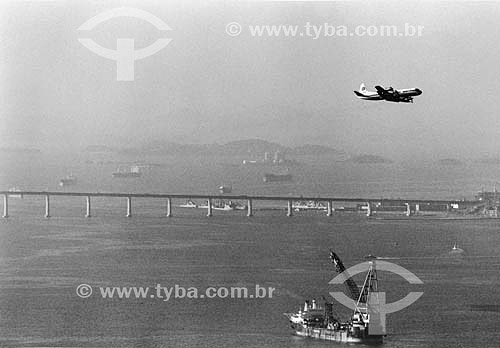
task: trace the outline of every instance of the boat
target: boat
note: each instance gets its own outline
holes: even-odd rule
[[[312,201],[307,202],[303,201],[299,201],[295,202],[292,203],[292,207],[295,211],[308,210],[326,210],[328,206],[325,206],[323,202],[310,200]]]
[[[336,211],[347,212],[355,212],[359,210],[357,207],[347,206],[340,206],[335,208]]]
[[[249,207],[245,204],[240,204],[242,203],[235,202],[234,205],[234,209],[237,210],[247,210],[248,208]]]
[[[77,179],[76,177],[72,175],[69,175],[64,178],[60,179],[59,184],[59,186],[63,187],[64,186],[76,185],[77,183]]]
[[[374,313],[380,313],[380,304],[378,300],[378,287],[375,261],[376,257],[370,257],[368,262],[369,266],[363,285],[360,289],[346,270],[337,254],[331,251],[330,257],[338,272],[344,277],[346,285],[352,297],[355,301],[354,312],[349,320],[342,321],[335,316],[332,303],[327,302],[322,306],[313,299],[311,302],[307,301],[296,313],[283,313],[289,320],[293,333],[299,336],[346,343],[377,344],[381,344],[385,335],[385,322]]]
[[[227,186],[221,185],[219,188],[219,192],[222,194],[231,193],[232,191],[232,186]]]
[[[457,243],[455,241],[455,243],[451,251],[450,250],[450,254],[460,254],[464,253],[464,250],[462,248],[458,247]]]
[[[212,209],[216,210],[229,211],[235,210],[235,207],[232,201],[224,202],[226,201],[221,200],[220,201],[216,201],[212,206]]]
[[[141,177],[142,174],[139,166],[133,166],[126,170],[121,169],[123,168],[118,168],[117,171],[112,173],[113,178],[134,178]]]
[[[199,206],[196,203],[191,200],[189,200],[185,203],[178,206],[180,207],[185,208],[196,208]]]
[[[243,162],[241,162],[245,165],[246,164],[255,164],[259,163],[255,160],[243,160]]]
[[[23,194],[16,192],[22,192],[22,190],[18,187],[16,186],[11,188],[7,191],[14,193],[9,193],[9,195],[8,196],[12,198],[23,198]]]
[[[243,210],[247,208],[246,205],[242,205],[236,202],[231,201],[217,200],[212,204],[212,209],[215,210],[224,211]],[[208,207],[208,203],[204,203],[202,204],[197,206],[197,208],[207,209]]]
[[[284,182],[291,181],[292,179],[292,175],[288,173],[286,174],[278,174],[266,173],[265,175],[264,173],[263,181],[267,183],[270,182]]]

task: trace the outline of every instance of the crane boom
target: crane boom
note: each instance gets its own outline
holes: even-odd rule
[[[336,253],[330,250],[330,257],[334,265],[337,272],[343,275],[346,286],[350,294],[352,299],[357,302],[366,303],[366,298],[364,295],[362,296],[359,288],[355,281],[351,277],[347,271],[343,263]]]

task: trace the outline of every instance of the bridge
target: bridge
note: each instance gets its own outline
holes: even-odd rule
[[[90,192],[32,191],[0,191],[0,195],[3,195],[3,218],[9,218],[9,197],[40,196],[45,197],[45,218],[51,217],[50,206],[51,197],[85,197],[86,201],[86,217],[91,217],[91,199],[97,197],[124,198],[127,200],[127,206],[126,217],[132,217],[132,200],[139,198],[162,199],[166,201],[166,212],[165,214],[168,218],[173,216],[172,199],[204,199],[207,203],[207,216],[213,216],[213,201],[218,199],[221,200],[246,201],[247,216],[253,216],[254,210],[253,203],[256,201],[281,201],[286,202],[286,206],[287,216],[292,216],[294,210],[293,201],[310,201],[326,203],[326,212],[327,216],[332,216],[334,210],[333,205],[334,202],[353,203],[361,203],[366,205],[366,215],[371,216],[374,211],[374,203],[379,203],[382,205],[402,205],[406,206],[406,215],[409,216],[414,212],[418,212],[421,205],[426,204],[446,206],[448,212],[452,204],[471,206],[482,202],[475,201],[453,200],[400,199],[382,198],[373,198],[331,197],[277,196],[239,195],[217,195],[193,194],[137,193]]]

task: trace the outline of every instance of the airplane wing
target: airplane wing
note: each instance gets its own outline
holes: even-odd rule
[[[375,86],[375,90],[376,89],[378,94],[381,96],[385,94],[386,93],[386,89],[382,88],[384,87],[379,86]]]
[[[376,89],[378,94],[383,97],[392,97],[399,96],[400,92],[396,90],[391,87],[387,88],[384,88],[380,86],[375,86]]]

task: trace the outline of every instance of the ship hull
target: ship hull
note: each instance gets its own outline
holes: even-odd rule
[[[64,187],[62,186],[67,186],[76,185],[77,181],[74,179],[61,179],[59,183],[59,186]]]
[[[112,173],[112,177],[115,178],[137,178],[141,176],[141,173],[131,172],[114,172],[116,173]]]
[[[270,182],[287,182],[292,180],[292,175],[290,174],[285,174],[281,175],[277,174],[265,174],[263,178],[263,181],[267,183]]]
[[[295,329],[295,335],[303,337],[307,337],[324,340],[346,343],[372,344],[383,344],[383,336],[378,336],[356,337],[349,335],[346,330],[332,330],[324,328],[302,328],[300,329]]]

